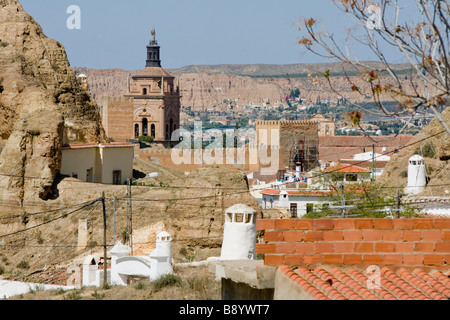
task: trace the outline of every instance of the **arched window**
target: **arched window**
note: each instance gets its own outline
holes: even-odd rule
[[[156,128],[155,124],[151,124],[151,135],[154,139],[155,137]]]
[[[138,139],[139,137],[139,124],[135,124],[135,139]]]
[[[148,134],[148,122],[147,118],[143,118],[142,123],[142,134],[145,136],[149,135]]]

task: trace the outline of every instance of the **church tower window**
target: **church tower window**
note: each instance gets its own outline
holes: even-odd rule
[[[146,136],[148,135],[148,122],[147,118],[143,118],[142,123],[142,125],[143,135]]]

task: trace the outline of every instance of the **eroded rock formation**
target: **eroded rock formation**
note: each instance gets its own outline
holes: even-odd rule
[[[64,143],[99,142],[104,140],[104,132],[100,122],[97,104],[83,87],[70,66],[64,47],[58,42],[45,36],[41,28],[30,15],[25,12],[17,0],[0,0],[0,165],[0,196],[5,201],[21,201],[38,197],[45,200],[49,192],[61,165],[61,148]]]

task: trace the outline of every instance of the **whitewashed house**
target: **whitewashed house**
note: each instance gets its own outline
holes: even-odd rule
[[[171,236],[167,232],[163,231],[156,236],[156,248],[147,256],[130,256],[130,247],[122,244],[119,240],[110,251],[111,259],[111,269],[107,271],[108,282],[112,285],[118,285],[127,286],[129,276],[146,278],[151,281],[157,280],[160,277],[173,272],[172,261]],[[92,256],[88,256],[83,264],[83,286],[101,286],[103,279],[103,270],[98,267],[98,257]]]
[[[372,172],[369,169],[350,164],[344,163],[339,163],[323,170],[311,171],[307,182],[309,189],[322,190],[328,190],[332,189],[332,185],[336,186],[341,184],[345,185],[350,184],[356,184],[364,182],[370,182]]]
[[[76,178],[82,181],[109,184],[124,184],[127,180],[132,178],[133,171],[134,147],[131,143],[114,142],[110,143],[103,143],[99,144],[93,143],[64,145],[62,149],[62,161],[60,174]]]
[[[292,217],[300,217],[313,210],[314,205],[322,203],[322,197],[327,195],[329,191],[317,190],[306,190],[304,191],[296,189],[283,189],[279,190],[273,189],[267,189],[260,192],[262,195],[262,208],[265,209],[275,208],[282,209],[287,209]]]

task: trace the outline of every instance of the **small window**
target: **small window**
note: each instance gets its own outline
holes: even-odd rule
[[[147,88],[143,88],[143,95],[147,95]]]
[[[290,206],[290,210],[291,216],[292,218],[296,218],[297,216],[297,204],[295,203],[291,203]]]

